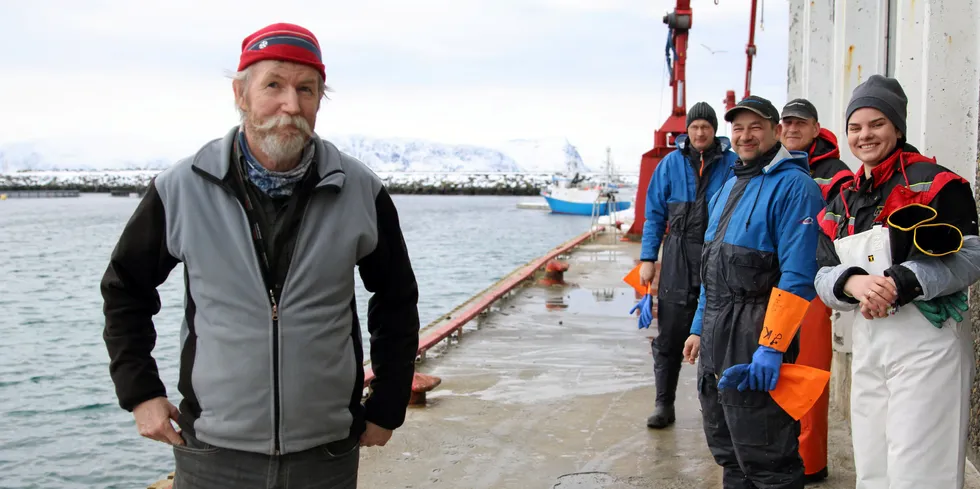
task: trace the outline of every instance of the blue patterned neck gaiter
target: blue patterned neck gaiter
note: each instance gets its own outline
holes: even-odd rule
[[[245,167],[249,180],[258,188],[270,197],[277,198],[290,196],[297,183],[302,180],[313,161],[312,152],[305,149],[300,163],[296,168],[283,172],[274,172],[263,167],[254,157],[250,151],[243,130],[240,130],[238,136],[239,147],[246,163]]]

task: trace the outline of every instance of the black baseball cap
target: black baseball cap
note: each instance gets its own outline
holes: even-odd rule
[[[770,101],[764,98],[755,95],[751,95],[741,101],[725,113],[725,121],[729,122],[733,121],[738,111],[743,110],[749,110],[770,121],[774,124],[778,124],[780,119],[780,114]]]
[[[818,114],[814,105],[806,99],[798,98],[787,103],[783,108],[781,118],[793,117],[807,120],[812,119],[818,122]]]

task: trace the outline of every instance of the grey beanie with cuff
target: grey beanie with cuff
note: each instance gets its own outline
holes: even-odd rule
[[[894,78],[890,78],[875,74],[855,88],[850,101],[846,109],[846,124],[854,112],[859,109],[868,107],[877,109],[883,113],[903,136],[907,136],[906,131],[907,107],[907,97],[900,83]]]

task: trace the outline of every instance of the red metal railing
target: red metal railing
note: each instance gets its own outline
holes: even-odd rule
[[[557,247],[547,254],[526,265],[499,282],[477,301],[463,312],[455,316],[445,324],[437,327],[420,338],[418,355],[421,355],[451,335],[491,306],[495,302],[526,280],[532,277],[536,271],[545,266],[552,259],[571,250],[590,238],[594,233],[589,231]],[[366,364],[364,372],[364,385],[366,388],[374,377],[372,368]]]

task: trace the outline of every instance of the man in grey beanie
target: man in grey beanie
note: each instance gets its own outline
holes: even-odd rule
[[[814,283],[824,304],[838,311],[861,311],[853,316],[850,413],[857,488],[909,489],[913,488],[958,489],[963,487],[971,391],[975,365],[969,313],[964,301],[967,288],[980,279],[980,243],[976,202],[969,182],[906,143],[907,98],[898,80],[875,74],[855,89],[846,110],[847,137],[850,150],[864,164],[861,172],[817,218],[825,237],[818,251],[819,270]],[[955,240],[945,251],[937,247],[945,240],[921,241],[938,228]],[[901,221],[903,213],[930,216]]]
[[[687,116],[687,133],[676,138],[676,150],[667,155],[657,166],[648,186],[641,250],[640,278],[643,285],[652,284],[657,287],[658,335],[652,342],[656,391],[655,412],[647,419],[647,427],[655,429],[664,429],[676,420],[673,406],[684,350],[700,292],[700,252],[707,223],[707,204],[724,183],[737,157],[727,137],[716,137],[718,122],[714,109],[704,101],[692,105]],[[665,281],[659,282],[661,268],[655,265],[658,261],[663,264]],[[658,256],[663,243],[662,259]]]

